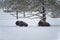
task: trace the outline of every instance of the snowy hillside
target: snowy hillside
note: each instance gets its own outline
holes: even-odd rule
[[[30,19],[24,19],[22,18],[18,20],[22,20],[28,23],[30,25],[27,27],[19,27],[15,25],[16,19],[16,18],[12,16],[8,13],[3,13],[5,12],[0,11],[0,40],[60,40],[60,27],[58,26],[44,27],[38,27],[37,25],[39,21],[39,19],[32,19],[34,20]],[[60,19],[56,19],[48,18],[47,21],[52,25],[60,25],[60,21],[59,23]]]

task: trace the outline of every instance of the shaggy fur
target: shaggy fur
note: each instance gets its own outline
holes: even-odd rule
[[[16,21],[16,23],[14,23],[18,26],[28,26],[28,24],[22,21]]]
[[[44,23],[40,21],[39,20],[38,26],[50,26],[50,24],[46,22]]]

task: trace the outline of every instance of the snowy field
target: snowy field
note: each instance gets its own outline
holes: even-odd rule
[[[0,40],[60,40],[60,19],[58,18],[53,19],[53,18],[48,17],[47,21],[53,26],[47,27],[38,27],[37,25],[39,21],[39,19],[32,19],[34,20],[30,19],[24,19],[22,18],[18,20],[22,20],[28,23],[30,25],[27,27],[20,27],[15,25],[16,20],[17,22],[16,18],[11,15],[9,14],[11,13],[5,13],[1,11],[0,12]]]

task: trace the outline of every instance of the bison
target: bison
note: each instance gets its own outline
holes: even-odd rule
[[[38,26],[50,26],[50,24],[46,22],[45,23],[40,21],[38,24]]]
[[[46,22],[46,18],[44,18],[40,20],[38,24],[38,26],[50,26],[50,24]]]
[[[23,21],[16,21],[15,25],[16,24],[18,26],[26,26],[27,28],[28,24]]]

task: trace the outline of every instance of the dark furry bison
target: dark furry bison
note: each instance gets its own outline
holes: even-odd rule
[[[38,24],[38,26],[50,26],[50,24],[46,22],[45,23],[40,21]]]
[[[18,26],[28,26],[28,24],[22,21],[16,21],[16,23],[14,23]]]
[[[50,26],[50,24],[46,22],[46,18],[44,18],[40,20],[38,24],[38,26]]]

